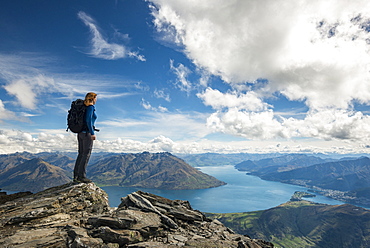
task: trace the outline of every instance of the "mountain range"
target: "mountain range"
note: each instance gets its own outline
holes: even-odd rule
[[[119,154],[110,156],[97,162],[90,167],[88,174],[92,180],[99,184],[106,185],[114,185],[126,187],[159,188],[157,189],[196,189],[216,187],[226,184],[225,183],[192,167],[183,160],[167,152],[161,153],[154,153],[145,152],[137,154]]]
[[[323,194],[342,201],[370,206],[370,160],[368,157],[352,158],[350,157],[337,160],[329,159],[322,159],[314,156],[304,155],[287,155],[279,157],[266,159],[255,161],[248,160],[234,166],[241,171],[247,171],[248,174],[255,175],[265,180],[276,181],[286,183],[299,185],[311,188]]]
[[[14,191],[28,191],[35,192],[54,186],[61,185],[71,180],[67,172],[61,168],[50,164],[44,161],[40,158],[35,158],[28,160],[22,161],[22,158],[15,158],[15,160],[19,160],[23,162],[18,164],[14,164],[10,163],[6,167],[0,174],[0,187],[4,189],[8,189]]]
[[[110,154],[104,153],[93,156],[87,170],[87,175],[98,184],[106,186],[140,187],[147,188],[170,189],[199,189],[217,187],[225,184],[225,183],[209,175],[205,174],[189,165],[183,160],[169,153],[154,153],[144,152],[136,154]],[[60,185],[71,181],[72,173],[75,160],[75,154],[51,153],[42,153],[34,154],[25,152],[0,156],[0,188],[11,191],[26,191],[37,192],[49,187]]]
[[[88,176],[100,185],[168,189],[195,189],[215,187],[226,184],[210,176],[205,174],[194,168],[204,166],[218,166],[235,163],[235,168],[266,180],[271,180],[300,185],[312,188],[320,193],[339,200],[366,206],[370,204],[370,160],[366,157],[355,158],[351,157],[336,159],[321,155],[295,154],[288,154],[277,156],[279,154],[216,154],[212,153],[175,156],[169,153],[152,153],[145,152],[136,154],[94,153],[91,158],[87,170]],[[65,183],[71,180],[76,153],[51,153],[47,152],[35,154],[24,152],[5,155],[0,155],[0,188],[14,191],[31,189],[35,192],[51,186],[55,186],[59,183]],[[32,170],[37,172],[40,180],[34,180],[36,174],[27,169],[30,163],[35,163]],[[37,169],[40,165],[45,168]],[[37,158],[42,160],[32,160]]]
[[[201,154],[177,154],[175,155],[183,159],[188,163],[194,167],[216,166],[233,165],[240,163],[246,160],[259,160],[267,158],[282,156],[278,153],[261,154],[243,153],[226,154],[214,153],[203,153]]]
[[[288,171],[293,170],[297,168],[306,167],[311,165],[324,163],[330,161],[336,161],[328,158],[324,159],[316,156],[303,154],[287,154],[287,155],[257,160],[247,160],[242,162],[235,165],[235,168],[241,171],[247,171],[251,174],[255,175],[260,176],[270,173]]]
[[[291,201],[270,209],[245,213],[213,214],[205,214],[210,218],[214,218],[238,233],[275,243],[275,247],[309,247],[328,248],[332,247],[361,248],[370,247],[370,210],[348,204],[334,206],[304,201]],[[13,221],[22,221],[26,218],[33,223],[32,214],[40,215],[42,222],[60,220],[71,214],[61,204],[81,210],[84,204],[93,212],[97,211],[96,199],[90,198],[93,193],[102,198],[101,192],[96,187],[91,191],[89,184],[74,185],[70,182],[76,154],[70,153],[14,153],[16,154],[0,155],[0,188],[16,191],[30,191],[37,192],[52,186],[64,184],[66,194],[73,193],[71,197],[60,197],[60,187],[54,188],[58,200],[50,201],[51,208],[31,208],[28,215],[22,213],[16,218],[7,220],[10,224],[0,230],[0,235],[7,235],[8,227],[24,228]],[[287,154],[280,156],[255,156],[256,160],[249,159],[235,165],[236,168],[265,179],[306,186],[318,190],[339,191],[351,195],[357,199],[370,199],[370,161],[369,157],[334,159],[303,154]],[[104,185],[113,185],[139,187],[150,187],[179,189],[189,187],[215,187],[224,183],[195,169],[182,159],[169,153],[151,153],[145,152],[136,154],[120,154],[102,153],[94,154],[88,167],[88,175],[97,183]],[[91,223],[110,224],[113,229],[107,229],[114,237],[117,233],[114,228],[128,220],[127,216],[113,223],[111,217],[92,217],[90,225],[84,219],[85,228],[91,228]],[[202,166],[221,165],[211,160],[218,157],[227,160],[227,156],[211,154],[204,154],[200,156],[184,156],[195,163],[202,162]],[[68,238],[77,244],[78,240],[94,241],[95,236],[78,236],[82,229],[75,228],[68,231]],[[148,202],[154,196],[140,193],[136,203],[145,209],[143,216],[147,214]],[[101,230],[92,234],[109,243],[112,238],[96,226],[95,231]],[[168,210],[186,203],[175,201],[166,210],[169,216],[179,216],[178,212]],[[53,228],[43,226],[42,233],[36,240],[40,241],[45,233],[54,235]],[[34,242],[34,235],[38,235],[36,229],[28,232],[22,229],[22,233],[30,235],[30,242]],[[79,194],[86,194],[88,201],[76,199]],[[216,233],[223,234],[218,232],[217,221],[211,221]],[[164,204],[156,202],[154,206],[162,211]],[[52,214],[53,218],[45,218],[42,211]],[[206,240],[202,247],[215,247]],[[130,212],[134,208],[130,203],[124,206]],[[234,161],[240,160],[244,155],[234,155]],[[203,230],[201,226],[203,222],[199,222],[198,231]],[[39,199],[50,200],[47,195]],[[42,207],[44,202],[34,201]],[[50,212],[51,209],[67,212]],[[4,238],[0,242],[10,241],[10,239]],[[183,238],[182,234],[172,239]],[[26,199],[33,199],[39,195],[35,195]],[[53,190],[44,190],[48,194]],[[134,199],[131,195],[125,199]],[[10,209],[15,207],[9,203]],[[82,187],[88,188],[81,192]],[[71,191],[75,186],[77,191]],[[189,218],[186,213],[183,218]],[[10,214],[11,210],[3,213]],[[87,203],[89,200],[95,204]],[[23,210],[18,206],[19,211]]]
[[[289,183],[293,183],[297,181],[301,181],[305,183],[305,185],[311,186],[315,186],[326,189],[330,189],[344,191],[348,191],[370,187],[370,160],[367,156],[357,159],[340,161],[317,164],[288,171],[269,173],[261,175],[262,179],[278,181]]]

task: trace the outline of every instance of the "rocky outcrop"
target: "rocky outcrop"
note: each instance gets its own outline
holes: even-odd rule
[[[19,198],[12,201],[8,201],[0,206],[0,247],[66,247],[70,236],[69,234],[71,230],[81,228],[88,217],[107,212],[109,209],[107,194],[93,183],[89,184],[81,184],[75,185],[71,183],[48,189],[44,191],[24,197]]]
[[[245,247],[264,248],[274,247],[271,243],[260,240],[256,240],[235,233],[217,220],[207,219],[203,213],[193,209],[187,201],[175,200],[174,201],[151,194],[138,191],[123,197],[121,203],[118,208],[109,208],[107,194],[93,183],[87,184],[74,184],[71,183],[56,187],[31,195],[12,200],[0,205],[0,247],[128,247],[132,248],[161,247],[229,247],[241,248]]]

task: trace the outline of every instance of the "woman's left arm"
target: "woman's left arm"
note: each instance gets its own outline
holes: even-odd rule
[[[93,126],[94,125],[93,121],[93,117],[94,111],[95,109],[93,105],[91,105],[87,107],[86,112],[86,121],[87,129],[89,130],[87,130],[91,135],[95,135],[94,129]]]

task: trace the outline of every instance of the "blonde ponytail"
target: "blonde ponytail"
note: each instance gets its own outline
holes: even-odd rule
[[[97,96],[97,94],[93,92],[88,92],[90,93],[87,93],[85,97],[84,104],[87,106],[92,105],[94,104],[94,100]]]

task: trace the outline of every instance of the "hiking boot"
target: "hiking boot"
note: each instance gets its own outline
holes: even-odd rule
[[[90,183],[93,181],[87,178],[79,178],[77,179],[79,182],[86,183]]]
[[[76,178],[74,178],[73,180],[73,184],[74,183],[78,184],[81,183],[80,179]]]

